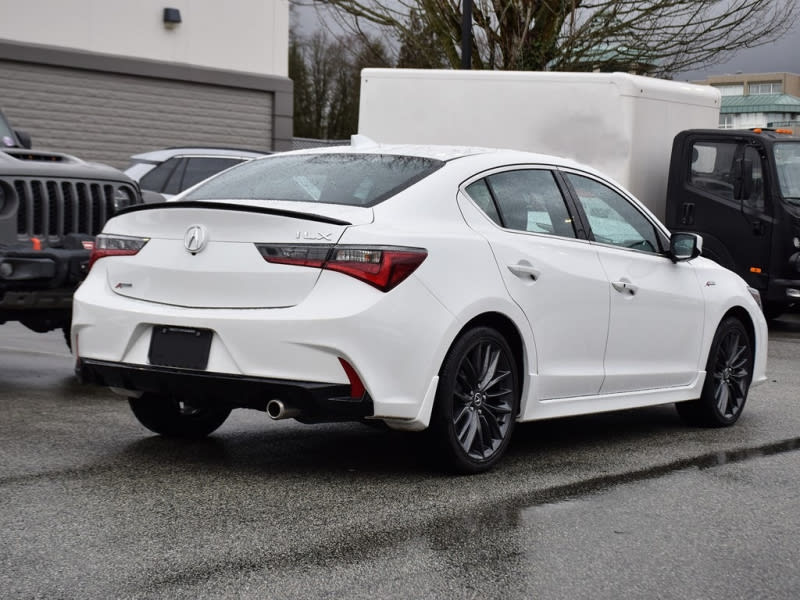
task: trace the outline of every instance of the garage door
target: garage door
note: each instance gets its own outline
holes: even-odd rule
[[[62,67],[0,60],[0,106],[14,127],[25,130],[32,135],[34,148],[56,150],[74,154],[84,159],[103,162],[121,168],[128,166],[130,154],[172,146],[217,146],[271,150],[272,136],[273,94],[265,91]]]

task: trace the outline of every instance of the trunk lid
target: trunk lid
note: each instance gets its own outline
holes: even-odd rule
[[[104,229],[105,233],[149,238],[147,244],[134,256],[114,257],[106,263],[108,285],[115,293],[140,300],[178,306],[201,308],[274,308],[294,306],[302,301],[313,289],[321,271],[317,268],[267,263],[256,247],[257,243],[296,245],[301,244],[334,245],[350,224],[365,224],[372,221],[372,210],[368,208],[321,205],[310,203],[264,203],[170,202],[156,207],[152,205],[132,210],[111,220]]]

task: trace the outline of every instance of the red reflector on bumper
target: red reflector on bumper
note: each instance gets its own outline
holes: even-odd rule
[[[338,358],[347,376],[350,383],[351,389],[350,395],[354,398],[362,398],[365,392],[365,387],[355,370],[347,361],[342,358]]]

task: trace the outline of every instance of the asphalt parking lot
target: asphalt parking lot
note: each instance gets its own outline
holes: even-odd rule
[[[420,436],[399,434],[357,424],[306,426],[291,421],[273,422],[260,413],[239,410],[216,434],[201,442],[176,442],[150,435],[131,417],[125,403],[102,389],[78,385],[71,373],[72,362],[58,334],[35,335],[15,325],[4,325],[0,354],[0,391],[5,414],[0,426],[0,588],[6,598],[727,598],[796,598],[799,593],[800,494],[796,485],[800,454],[799,362],[800,318],[794,315],[778,322],[770,332],[769,382],[754,389],[740,424],[727,430],[700,430],[683,427],[671,406],[528,424],[519,427],[508,456],[495,471],[475,477],[444,476],[430,465]]]

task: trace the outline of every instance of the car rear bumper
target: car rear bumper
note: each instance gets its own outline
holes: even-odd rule
[[[265,411],[269,400],[278,399],[298,413],[298,420],[312,422],[361,419],[373,415],[372,399],[366,393],[357,398],[350,396],[350,386],[334,383],[280,380],[175,368],[126,364],[79,358],[76,364],[76,374],[82,382],[106,386],[128,391],[133,395],[146,392],[178,396],[188,402],[197,404],[220,403],[234,407],[251,408]]]
[[[414,276],[387,295],[342,274],[324,272],[306,301],[294,307],[255,309],[213,309],[172,306],[128,298],[111,290],[100,260],[73,298],[72,347],[89,381],[125,390],[163,392],[170,389],[188,401],[192,394],[205,393],[204,385],[215,386],[214,396],[235,405],[262,407],[271,399],[301,401],[313,407],[333,397],[331,412],[336,413],[350,395],[351,380],[344,363],[350,366],[368,394],[370,408],[347,406],[357,417],[367,416],[417,428],[427,426],[428,416],[422,409],[431,395],[431,382],[436,378],[454,328],[458,326],[453,317]],[[150,359],[154,328],[163,326],[213,331],[205,368],[156,362]],[[242,393],[247,401],[234,399]]]

